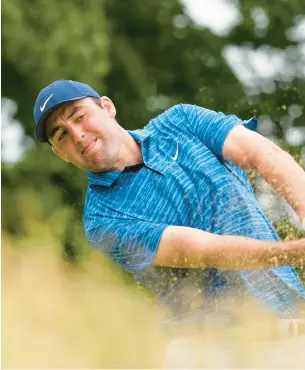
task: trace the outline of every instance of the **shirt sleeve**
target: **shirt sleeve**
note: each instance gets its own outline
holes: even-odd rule
[[[113,260],[125,270],[132,272],[137,271],[151,264],[154,256],[157,250],[163,233],[166,229],[167,225],[132,219],[122,219],[112,218],[105,216],[101,216],[98,222],[100,226],[86,230],[86,236],[90,245],[104,254]]]
[[[228,135],[233,128],[239,125],[242,125],[251,130],[256,131],[258,122],[256,118],[254,117],[246,121],[243,121],[234,115],[226,115],[221,112],[216,112],[199,106],[193,105],[182,104],[182,109],[186,117],[189,127],[193,134],[195,136],[210,150],[218,157],[222,159],[222,151],[224,143]]]

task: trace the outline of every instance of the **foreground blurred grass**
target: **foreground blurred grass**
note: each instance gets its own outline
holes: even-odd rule
[[[188,328],[180,329],[172,341],[170,334],[160,328],[159,312],[154,307],[152,298],[139,290],[132,284],[98,253],[90,253],[77,265],[68,264],[62,257],[60,245],[52,235],[46,226],[39,225],[39,238],[33,234],[24,239],[18,239],[2,234],[2,368],[158,368],[162,365],[173,368],[183,367],[236,368],[267,367],[302,368],[305,363],[305,339],[300,338],[270,342],[263,336],[268,324],[266,313],[250,310],[243,311],[241,323],[233,328],[227,329],[213,327],[199,331],[193,331]]]
[[[162,342],[157,317],[150,299],[125,284],[119,275],[114,272],[112,267],[94,253],[79,265],[74,267],[66,263],[61,257],[57,243],[48,233],[40,229],[40,239],[33,237],[19,241],[6,235],[2,237],[2,366],[6,368],[43,368],[136,367],[156,367],[160,361]]]

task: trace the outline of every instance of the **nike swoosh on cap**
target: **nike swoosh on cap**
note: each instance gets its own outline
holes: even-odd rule
[[[42,106],[40,106],[40,111],[43,112],[46,106],[46,105],[50,99],[54,94],[51,94],[46,100]]]

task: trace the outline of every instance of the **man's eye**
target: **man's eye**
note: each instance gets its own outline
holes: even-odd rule
[[[59,137],[58,141],[59,139],[59,141],[63,139],[65,137],[66,133],[66,131],[63,131]]]
[[[81,114],[81,115],[77,117],[75,121],[78,122],[79,122],[84,118],[84,114]]]

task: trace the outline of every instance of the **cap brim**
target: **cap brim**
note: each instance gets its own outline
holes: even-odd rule
[[[75,98],[67,100],[66,100],[57,104],[53,106],[49,109],[45,111],[45,112],[41,117],[37,125],[36,126],[36,135],[37,139],[41,142],[47,142],[48,140],[45,133],[45,126],[46,122],[51,114],[60,106],[68,102],[78,100],[83,98],[87,96],[80,96]]]

